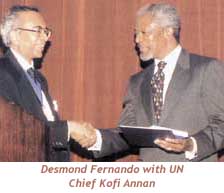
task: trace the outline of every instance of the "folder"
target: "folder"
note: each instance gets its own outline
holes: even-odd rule
[[[154,143],[155,139],[160,138],[178,138],[176,139],[187,138],[188,136],[188,132],[180,130],[173,129],[164,127],[156,126],[158,125],[153,125],[149,127],[130,126],[124,125],[120,125],[119,127],[121,131],[121,134],[125,139],[129,145],[141,147],[153,147],[157,146]]]

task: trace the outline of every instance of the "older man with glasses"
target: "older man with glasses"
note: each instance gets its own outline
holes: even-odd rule
[[[52,142],[50,145],[52,146],[50,159],[45,161],[69,161],[69,144],[70,138],[74,139],[78,142],[81,141],[88,146],[96,141],[93,133],[91,138],[87,138],[92,131],[79,128],[74,121],[61,121],[57,113],[54,109],[52,100],[48,90],[47,81],[43,75],[34,67],[33,59],[37,58],[41,58],[46,43],[51,35],[51,31],[48,27],[44,19],[37,8],[25,6],[13,6],[7,15],[5,16],[1,25],[1,35],[4,43],[8,50],[0,60],[0,96],[19,105],[37,118],[45,122],[47,126],[53,127],[51,134]]]

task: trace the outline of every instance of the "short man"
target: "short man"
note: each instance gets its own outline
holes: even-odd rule
[[[215,59],[189,53],[179,45],[180,27],[180,19],[175,7],[168,4],[153,4],[146,6],[139,10],[137,15],[136,30],[136,42],[140,52],[140,57],[143,62],[154,58],[154,64],[131,77],[123,105],[124,108],[120,120],[120,124],[125,125],[147,126],[156,125],[186,131],[191,135],[203,130],[202,132],[186,140],[156,140],[155,143],[161,148],[154,148],[148,147],[144,148],[140,148],[140,160],[145,161],[187,161],[186,157],[190,159],[196,158],[200,159],[213,153],[219,149],[223,148],[224,118],[224,65],[219,61]],[[105,130],[100,130],[102,141],[102,146],[100,151],[95,153],[96,158],[129,148],[122,138],[116,133]],[[216,161],[218,156],[214,155],[204,161]]]
[[[75,128],[76,124],[71,121],[60,121],[57,112],[54,110],[52,100],[49,94],[48,89],[47,82],[44,76],[38,71],[34,69],[33,60],[35,58],[41,58],[44,47],[51,34],[51,30],[47,28],[45,20],[40,14],[38,9],[36,8],[25,6],[13,6],[3,20],[1,27],[1,34],[4,44],[9,48],[4,57],[0,59],[0,96],[19,105],[37,118],[45,122],[47,126],[51,127],[53,131],[51,132],[52,146],[50,158],[48,161],[69,161],[69,144],[68,142],[70,137],[78,141],[82,138],[81,143],[88,145],[89,141],[91,143],[95,142],[96,139],[85,141],[85,135],[87,135],[90,130],[82,130],[78,131],[78,128]]]

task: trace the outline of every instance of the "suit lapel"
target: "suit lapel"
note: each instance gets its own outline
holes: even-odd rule
[[[12,64],[12,70],[13,76],[18,87],[20,92],[21,101],[20,101],[22,106],[29,112],[33,114],[37,117],[41,119],[41,120],[45,120],[45,117],[42,111],[41,104],[32,87],[25,73],[17,61],[13,54],[9,51],[6,53],[6,57],[9,59],[11,66]]]
[[[151,83],[150,85],[151,81],[154,71],[154,64],[152,64],[146,69],[146,73],[144,75],[142,83],[140,90],[142,98],[142,104],[148,118],[149,119],[149,123],[153,123],[154,119],[153,106],[152,99],[151,95],[152,97]]]
[[[165,120],[169,114],[175,107],[175,106],[179,101],[179,100],[189,83],[190,77],[190,61],[189,54],[184,50],[182,50],[182,51],[177,62],[176,67],[174,71],[173,75],[168,87],[164,103],[164,105],[160,122],[161,125]]]
[[[55,111],[51,96],[50,95],[48,91],[47,84],[44,80],[43,82],[43,78],[45,81],[45,77],[44,79],[43,76],[38,70],[37,73],[37,79],[39,82],[41,86],[41,88],[46,98],[52,112],[55,119],[55,120],[59,120],[59,116],[57,112]]]

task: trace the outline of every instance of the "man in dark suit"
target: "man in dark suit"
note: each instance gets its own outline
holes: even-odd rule
[[[154,63],[142,71],[134,75],[130,79],[128,89],[123,104],[123,110],[119,124],[137,126],[147,126],[156,125],[186,131],[188,132],[190,136],[202,130],[202,132],[186,140],[159,139],[155,141],[159,148],[151,147],[140,148],[140,160],[145,161],[187,161],[194,158],[199,160],[215,152],[223,147],[224,123],[224,66],[219,60],[190,53],[181,47],[179,43],[180,29],[180,19],[175,7],[168,4],[153,4],[146,6],[139,10],[137,17],[136,28],[136,42],[139,49],[141,61],[147,61],[154,58]],[[102,145],[98,152],[94,152],[96,157],[103,156],[129,148],[128,144],[115,132],[108,130],[100,130],[102,141]],[[218,156],[212,155],[204,161],[216,161]]]
[[[86,138],[86,136],[90,130],[79,129],[73,121],[61,121],[56,111],[53,107],[53,103],[50,94],[49,96],[47,81],[43,75],[39,71],[34,69],[33,58],[41,58],[44,47],[51,34],[51,30],[47,28],[46,23],[44,19],[37,8],[25,6],[13,6],[5,17],[1,25],[1,33],[2,39],[8,50],[4,56],[0,60],[0,96],[20,106],[40,120],[44,122],[50,129],[51,148],[50,149],[50,157],[48,161],[69,161],[69,143],[70,137],[74,139],[78,142],[81,140],[84,144],[92,143],[95,139],[91,142],[91,139]]]

